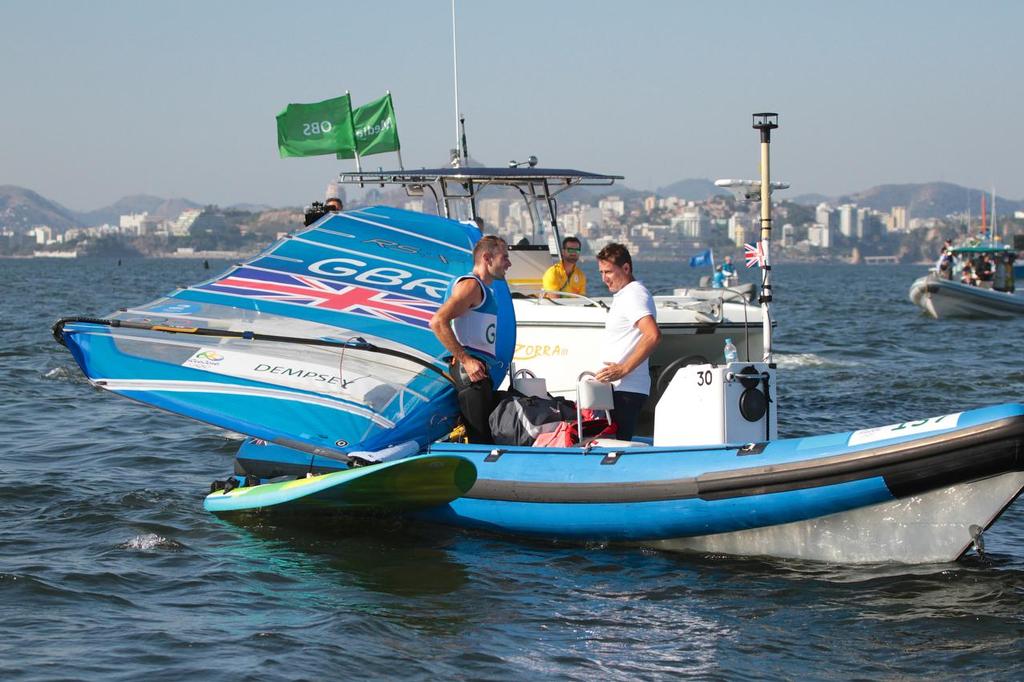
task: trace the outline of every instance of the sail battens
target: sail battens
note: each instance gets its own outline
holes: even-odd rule
[[[427,325],[401,324],[403,332],[396,332],[394,328],[398,323],[393,320],[381,319],[378,315],[312,308],[307,303],[282,300],[261,300],[227,288],[222,289],[214,288],[208,291],[190,290],[175,297],[181,300],[234,306],[241,309],[299,319],[345,329],[362,328],[361,332],[354,333],[353,337],[367,334],[386,340],[396,347],[406,348],[413,347],[440,351],[441,347]]]
[[[392,264],[400,267],[413,269],[433,275],[441,277],[448,277],[448,273],[422,265],[411,265],[406,262],[375,254],[368,254],[364,251],[328,244],[306,237],[295,237],[290,241],[300,244],[307,244],[320,249],[326,249],[362,258],[368,258],[385,263]],[[300,259],[296,259],[288,258],[287,260],[299,263],[304,262]]]
[[[407,230],[380,222],[367,219],[351,213],[348,217],[353,220],[359,221],[382,229],[391,231],[395,233],[438,244],[441,244],[452,249],[468,254],[472,254],[472,249],[462,247],[449,243]]]
[[[271,259],[282,260],[288,262],[301,264],[304,261],[300,260],[302,259],[283,256],[276,254],[271,254],[262,257],[266,259]]]

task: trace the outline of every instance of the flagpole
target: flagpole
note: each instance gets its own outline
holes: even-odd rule
[[[346,90],[345,94],[348,99],[349,113],[348,120],[352,134],[353,148],[353,152],[357,169],[357,174],[362,172],[355,132],[353,116],[351,104],[351,98],[350,91]],[[360,182],[360,188],[364,185]]]
[[[395,149],[400,169],[404,171],[404,166],[401,154],[400,147],[400,142],[399,146],[396,150]],[[396,133],[396,141],[398,140],[397,133],[397,117],[394,113],[393,102],[391,104],[392,108],[391,110],[393,115],[395,119]],[[390,98],[391,95],[390,90],[386,90],[386,95]]]
[[[763,361],[771,365],[773,352],[771,335],[772,327],[770,304],[772,299],[770,249],[771,231],[771,204],[770,159],[769,153],[771,130],[778,127],[778,114],[765,112],[753,114],[753,128],[760,130],[761,151],[761,245],[763,252],[761,295],[759,299],[762,309],[763,339]]]

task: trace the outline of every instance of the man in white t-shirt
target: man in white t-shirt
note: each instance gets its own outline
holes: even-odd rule
[[[656,312],[653,298],[647,289],[634,278],[631,257],[627,249],[621,244],[609,243],[597,255],[598,266],[603,282],[614,295],[613,302],[606,318],[603,354],[605,365],[595,376],[599,381],[613,383],[615,408],[611,415],[618,426],[617,437],[624,440],[632,439],[640,412],[650,392],[649,357],[660,341],[661,333],[656,322]]]

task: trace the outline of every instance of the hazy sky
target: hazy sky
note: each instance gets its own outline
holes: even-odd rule
[[[460,97],[473,157],[494,165],[536,154],[543,165],[626,175],[626,185],[647,190],[684,178],[755,176],[759,151],[750,113],[778,111],[781,127],[773,137],[773,178],[793,183],[792,194],[855,192],[880,183],[948,181],[1024,199],[1024,90],[1021,79],[1024,2],[906,1],[685,1],[461,0],[457,4]],[[450,1],[219,2],[215,0],[58,2],[43,0],[0,0],[0,183],[25,186],[79,211],[97,208],[128,194],[144,193],[225,205],[246,202],[297,206],[321,197],[330,177],[353,164],[328,157],[279,159],[274,116],[289,102],[313,102],[351,91],[355,106],[392,91],[406,167],[443,164],[455,139]],[[394,154],[367,158],[363,167],[396,166]]]

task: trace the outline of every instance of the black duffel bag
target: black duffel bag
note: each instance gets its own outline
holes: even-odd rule
[[[540,434],[557,429],[561,422],[576,419],[576,409],[574,403],[562,397],[543,397],[526,396],[513,391],[500,401],[489,417],[489,424],[495,444],[508,445],[531,446]]]

